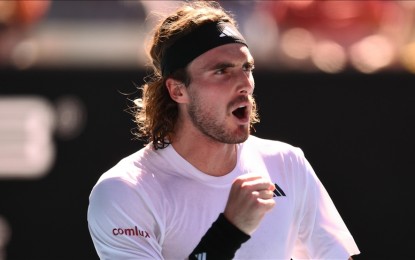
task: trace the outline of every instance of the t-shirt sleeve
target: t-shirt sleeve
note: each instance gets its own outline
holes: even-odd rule
[[[189,260],[207,259],[207,260],[211,259],[220,260],[233,259],[236,252],[244,242],[246,242],[250,237],[250,236],[241,231],[230,222],[226,218],[222,212],[216,221],[212,225],[208,230],[199,243],[193,251],[189,256]]]
[[[93,243],[100,259],[162,259],[161,248],[161,242],[160,219],[155,213],[154,206],[144,192],[139,192],[138,188],[129,182],[118,178],[108,178],[97,183],[91,192],[87,216],[88,222],[88,226]]]
[[[299,233],[294,252],[293,259],[348,259],[350,256],[359,254],[360,252],[353,238],[340,215],[333,202],[323,185],[306,159],[302,158],[302,164],[304,171],[304,185],[301,192],[303,197],[302,202],[302,212]]]

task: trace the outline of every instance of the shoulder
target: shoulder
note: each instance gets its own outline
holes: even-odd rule
[[[146,174],[153,165],[157,165],[156,158],[158,153],[150,146],[145,146],[145,147],[132,154],[122,159],[112,167],[101,175],[98,181],[98,183],[111,179],[122,179],[128,182],[135,183]]]
[[[111,222],[115,219],[123,219],[131,217],[134,219],[140,217],[136,214],[140,213],[142,217],[149,218],[157,212],[161,212],[165,207],[165,203],[161,196],[154,196],[154,194],[163,194],[163,189],[157,179],[153,177],[153,171],[150,170],[151,165],[146,160],[147,156],[153,156],[147,147],[123,159],[102,175],[92,189],[89,198],[89,214],[91,218],[95,218]],[[152,209],[151,212],[142,209]]]
[[[140,150],[124,158],[107,171],[102,174],[94,186],[91,192],[91,198],[94,194],[97,197],[108,197],[115,198],[120,197],[119,200],[124,200],[126,195],[138,195],[137,192],[142,194],[149,190],[156,189],[158,185],[155,180],[151,175],[151,164],[154,160],[149,159],[154,156],[154,150],[150,147],[145,147]]]
[[[256,137],[251,135],[248,139],[244,144],[245,147],[251,150],[255,150],[255,151],[260,153],[265,156],[291,156],[300,158],[304,158],[304,153],[300,148],[284,142]]]
[[[272,170],[272,172],[281,174],[285,173],[291,176],[297,176],[310,175],[306,173],[312,171],[311,165],[310,165],[301,149],[290,144],[279,141],[260,138],[251,135],[250,138],[243,144],[242,153],[243,160],[253,161],[257,164],[264,164],[268,170]]]

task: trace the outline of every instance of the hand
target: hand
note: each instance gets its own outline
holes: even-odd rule
[[[268,180],[258,174],[249,173],[251,174],[245,174],[236,178],[232,185],[226,207],[224,212],[225,218],[246,234],[251,235],[256,230],[264,216],[269,211],[275,206],[275,202],[273,198],[273,191],[276,187]]]

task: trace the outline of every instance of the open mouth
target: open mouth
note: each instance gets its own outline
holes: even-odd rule
[[[241,106],[239,107],[233,111],[232,112],[233,115],[239,119],[245,119],[247,114],[247,107],[245,106]]]

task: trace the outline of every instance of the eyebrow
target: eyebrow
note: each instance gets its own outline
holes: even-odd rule
[[[210,66],[207,66],[207,69],[210,70],[214,70],[226,68],[233,67],[237,66],[236,65],[232,63],[226,62],[218,62],[220,63],[216,63]]]
[[[236,66],[234,63],[226,62],[219,62],[210,66],[206,66],[207,69],[210,70],[214,70],[226,68],[232,68]],[[249,59],[249,60],[243,63],[243,66],[250,65],[250,66],[254,65],[254,61],[253,59]]]
[[[249,59],[248,61],[244,63],[244,65],[248,65],[253,66],[255,64],[254,59]]]

